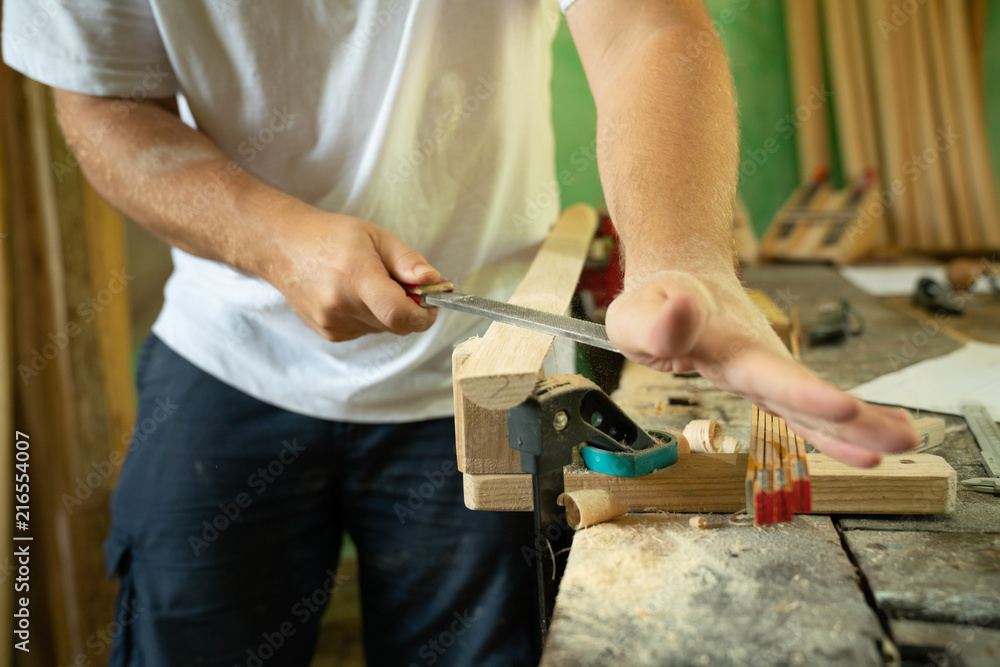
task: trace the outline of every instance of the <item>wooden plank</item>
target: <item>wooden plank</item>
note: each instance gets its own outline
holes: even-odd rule
[[[470,356],[456,377],[466,397],[485,408],[506,410],[524,401],[533,390],[544,361],[552,345],[553,336],[501,323],[492,323],[478,350]],[[593,208],[585,205],[575,205],[566,209],[538,252],[527,273],[510,299],[509,303],[558,314],[566,312],[575,289],[589,248],[597,228],[598,218]]]
[[[795,135],[800,183],[808,183],[817,169],[831,165],[827,116],[824,108],[817,110],[812,109],[817,91],[824,91],[826,84],[823,69],[817,0],[784,0],[786,35],[789,48],[789,60],[796,114],[801,110],[809,110],[810,115],[804,119],[796,118],[799,123]]]
[[[984,242],[984,249],[1000,250],[1000,212],[993,170],[980,100],[976,92],[975,72],[966,13],[962,3],[946,2],[941,7],[947,36],[946,40],[951,68],[950,74],[957,92],[958,124],[956,130],[960,137],[957,141],[967,162],[967,170],[975,196],[974,200]]]
[[[879,138],[882,146],[883,158],[881,165],[883,188],[888,191],[899,182],[902,192],[893,191],[895,198],[891,208],[896,239],[900,245],[907,248],[912,247],[914,239],[912,220],[914,214],[912,189],[905,186],[903,179],[904,164],[910,156],[907,152],[906,124],[910,122],[910,101],[902,94],[900,78],[893,69],[898,66],[895,50],[899,47],[894,31],[883,34],[878,25],[887,25],[891,15],[889,0],[873,0],[865,4],[867,10],[868,43],[871,49],[877,103]]]
[[[917,250],[933,235],[933,224],[930,211],[924,203],[924,193],[918,182],[920,173],[907,168],[907,164],[915,164],[913,160],[919,152],[919,119],[915,102],[917,90],[911,52],[912,31],[903,26],[886,34],[884,40],[888,45],[891,62],[890,70],[897,89],[896,104],[901,111],[892,127],[896,130],[903,151],[901,166],[905,178],[902,182],[902,192],[899,197],[907,202],[905,206],[910,213],[909,217],[901,219],[907,232],[900,239],[904,249]],[[903,11],[901,5],[906,0],[881,0],[884,9],[878,18],[891,26],[892,17]]]
[[[841,528],[850,530],[915,531],[936,532],[1000,534],[1000,515],[997,498],[991,495],[966,490],[959,486],[956,498],[956,510],[948,514],[930,515],[919,515],[911,514],[867,516],[837,516],[837,523]],[[981,464],[971,465],[953,465],[959,481],[984,476],[984,470]]]
[[[930,0],[928,4],[928,15],[924,21],[925,39],[930,57],[936,101],[938,105],[941,127],[957,131],[959,112],[957,108],[960,93],[949,69],[943,23],[944,0]],[[950,192],[954,212],[953,225],[958,233],[960,247],[966,250],[973,251],[984,247],[980,228],[975,217],[971,177],[968,172],[961,145],[954,145],[943,151],[940,157],[943,163],[946,184]]]
[[[845,542],[865,576],[879,608],[890,617],[950,623],[970,623],[1000,629],[1000,540],[1000,535],[948,533],[852,530],[844,534]]]
[[[459,471],[472,474],[491,473],[521,473],[519,452],[509,447],[507,437],[507,420],[505,411],[484,408],[469,400],[464,394],[459,383],[455,381],[454,386],[457,465]],[[458,345],[452,354],[453,373],[457,374],[471,355],[482,343],[482,339],[472,338]]]
[[[858,117],[859,107],[857,84],[852,67],[852,50],[857,46],[848,42],[847,22],[848,20],[846,2],[823,2],[828,50],[828,56],[833,86],[833,99],[839,146],[839,151],[844,172],[849,180],[871,166],[866,159],[867,150]]]
[[[862,25],[862,12],[859,4],[860,0],[841,0],[844,14],[844,26],[847,42],[851,47],[848,51],[850,72],[857,106],[855,112],[865,163],[864,169],[873,169],[880,170],[879,144],[877,135],[876,116],[873,90],[871,58],[868,48],[868,43],[864,36],[866,32]],[[858,176],[859,172],[850,175]]]
[[[690,527],[688,515],[632,515],[576,532],[556,603],[553,621],[541,663],[542,667],[631,665],[638,667],[668,665],[769,665],[824,664],[883,665],[877,643],[883,635],[877,618],[867,603],[829,517],[806,517],[764,530],[732,526],[717,517],[704,531]]]
[[[923,195],[923,205],[927,207],[930,226],[921,237],[921,249],[931,253],[956,248],[956,240],[952,228],[951,212],[948,205],[948,193],[944,179],[941,151],[934,143],[939,140],[939,131],[945,131],[938,124],[933,101],[933,91],[923,26],[927,19],[927,7],[918,7],[911,19],[906,21],[900,30],[908,35],[910,69],[913,78],[914,106],[916,110],[916,132],[915,154],[920,176],[913,182]]]
[[[820,453],[807,455],[812,487],[812,514],[931,514],[952,512],[955,508],[957,483],[955,470],[941,457],[928,454],[887,455],[879,466],[869,469],[855,468],[839,463]],[[565,486],[567,491],[582,489],[605,489],[632,511],[711,512],[735,512],[745,507],[744,480],[747,464],[747,454],[682,454],[674,465],[639,478],[620,478],[588,471],[579,461],[565,468]],[[468,475],[464,477],[466,507],[475,510],[510,511],[529,511],[533,508],[530,476],[526,474]]]

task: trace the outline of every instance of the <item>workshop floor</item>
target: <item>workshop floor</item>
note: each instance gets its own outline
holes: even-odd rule
[[[357,560],[342,560],[338,574],[343,582],[334,594],[323,618],[316,654],[310,667],[364,667],[365,663],[361,641],[361,626],[360,603],[357,574]]]

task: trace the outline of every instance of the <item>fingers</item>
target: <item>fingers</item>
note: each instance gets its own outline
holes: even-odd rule
[[[436,320],[438,309],[422,307],[409,298],[401,285],[386,274],[384,269],[380,272],[374,271],[357,287],[364,308],[369,311],[377,324],[385,330],[400,334],[427,331]]]
[[[697,343],[705,326],[705,318],[702,310],[696,300],[690,294],[681,294],[667,299],[660,311],[658,319],[654,323],[650,332],[650,349],[660,357],[678,357],[687,355]]]
[[[378,254],[376,263],[366,271],[359,271],[362,277],[355,285],[362,304],[382,329],[401,334],[426,331],[436,322],[437,308],[423,308],[409,298],[399,283],[429,284],[440,280],[440,273],[431,267],[423,256],[403,242],[396,235],[376,227],[372,232],[374,245]]]
[[[816,376],[801,364],[789,357],[772,353],[769,349],[749,349],[734,359],[726,378],[734,390],[758,401],[765,401],[780,413],[794,413],[807,417],[835,422],[844,422],[857,416],[863,404],[860,400]]]
[[[428,284],[441,280],[441,275],[437,270],[433,269],[422,255],[407,245],[392,233],[380,230],[375,244],[383,263],[391,276],[404,283]]]

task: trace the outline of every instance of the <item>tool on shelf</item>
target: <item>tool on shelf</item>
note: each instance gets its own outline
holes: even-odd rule
[[[793,261],[809,261],[828,262],[839,265],[855,262],[869,255],[877,245],[879,230],[882,224],[881,207],[874,206],[877,195],[877,173],[872,169],[865,170],[858,175],[849,189],[833,191],[827,182],[828,171],[824,166],[816,171],[810,182],[793,192],[784,206],[778,211],[761,244],[761,256],[766,259]]]
[[[566,520],[566,510],[556,501],[565,490],[563,467],[572,462],[574,449],[580,444],[584,460],[591,469],[616,476],[637,477],[675,463],[678,457],[677,440],[672,434],[645,431],[636,424],[594,383],[578,375],[559,375],[541,381],[527,400],[507,411],[508,445],[519,452],[522,471],[531,474],[534,504],[535,536],[534,554],[538,581],[542,639],[546,636],[565,562],[564,552],[571,545],[573,533]]]
[[[962,486],[969,490],[986,493],[1000,494],[1000,428],[992,418],[987,408],[979,403],[965,403],[960,406],[960,410],[967,422],[981,450],[981,459],[987,474],[986,477],[969,479],[962,481]]]
[[[423,307],[438,306],[537,331],[566,338],[577,342],[613,351],[618,350],[610,341],[603,325],[495,300],[456,292],[454,283],[448,279],[437,283],[426,285],[402,284],[408,296]]]
[[[811,346],[829,345],[842,343],[850,336],[860,335],[864,330],[864,319],[858,310],[845,300],[837,302],[828,302],[820,305],[818,315],[809,332],[809,342]]]

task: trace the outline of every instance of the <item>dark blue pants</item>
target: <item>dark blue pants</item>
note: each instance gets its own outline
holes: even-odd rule
[[[336,576],[342,533],[347,531],[357,546],[366,658],[369,665],[527,665],[538,663],[536,596],[532,569],[520,555],[521,546],[533,544],[530,514],[473,512],[463,507],[461,474],[455,468],[453,419],[378,425],[332,422],[291,413],[251,398],[196,368],[152,336],[143,346],[138,373],[140,405],[136,431],[112,501],[112,529],[104,547],[109,571],[121,579],[117,616],[124,628],[113,647],[111,664],[150,667],[306,667],[310,663],[324,606],[341,581]]]

